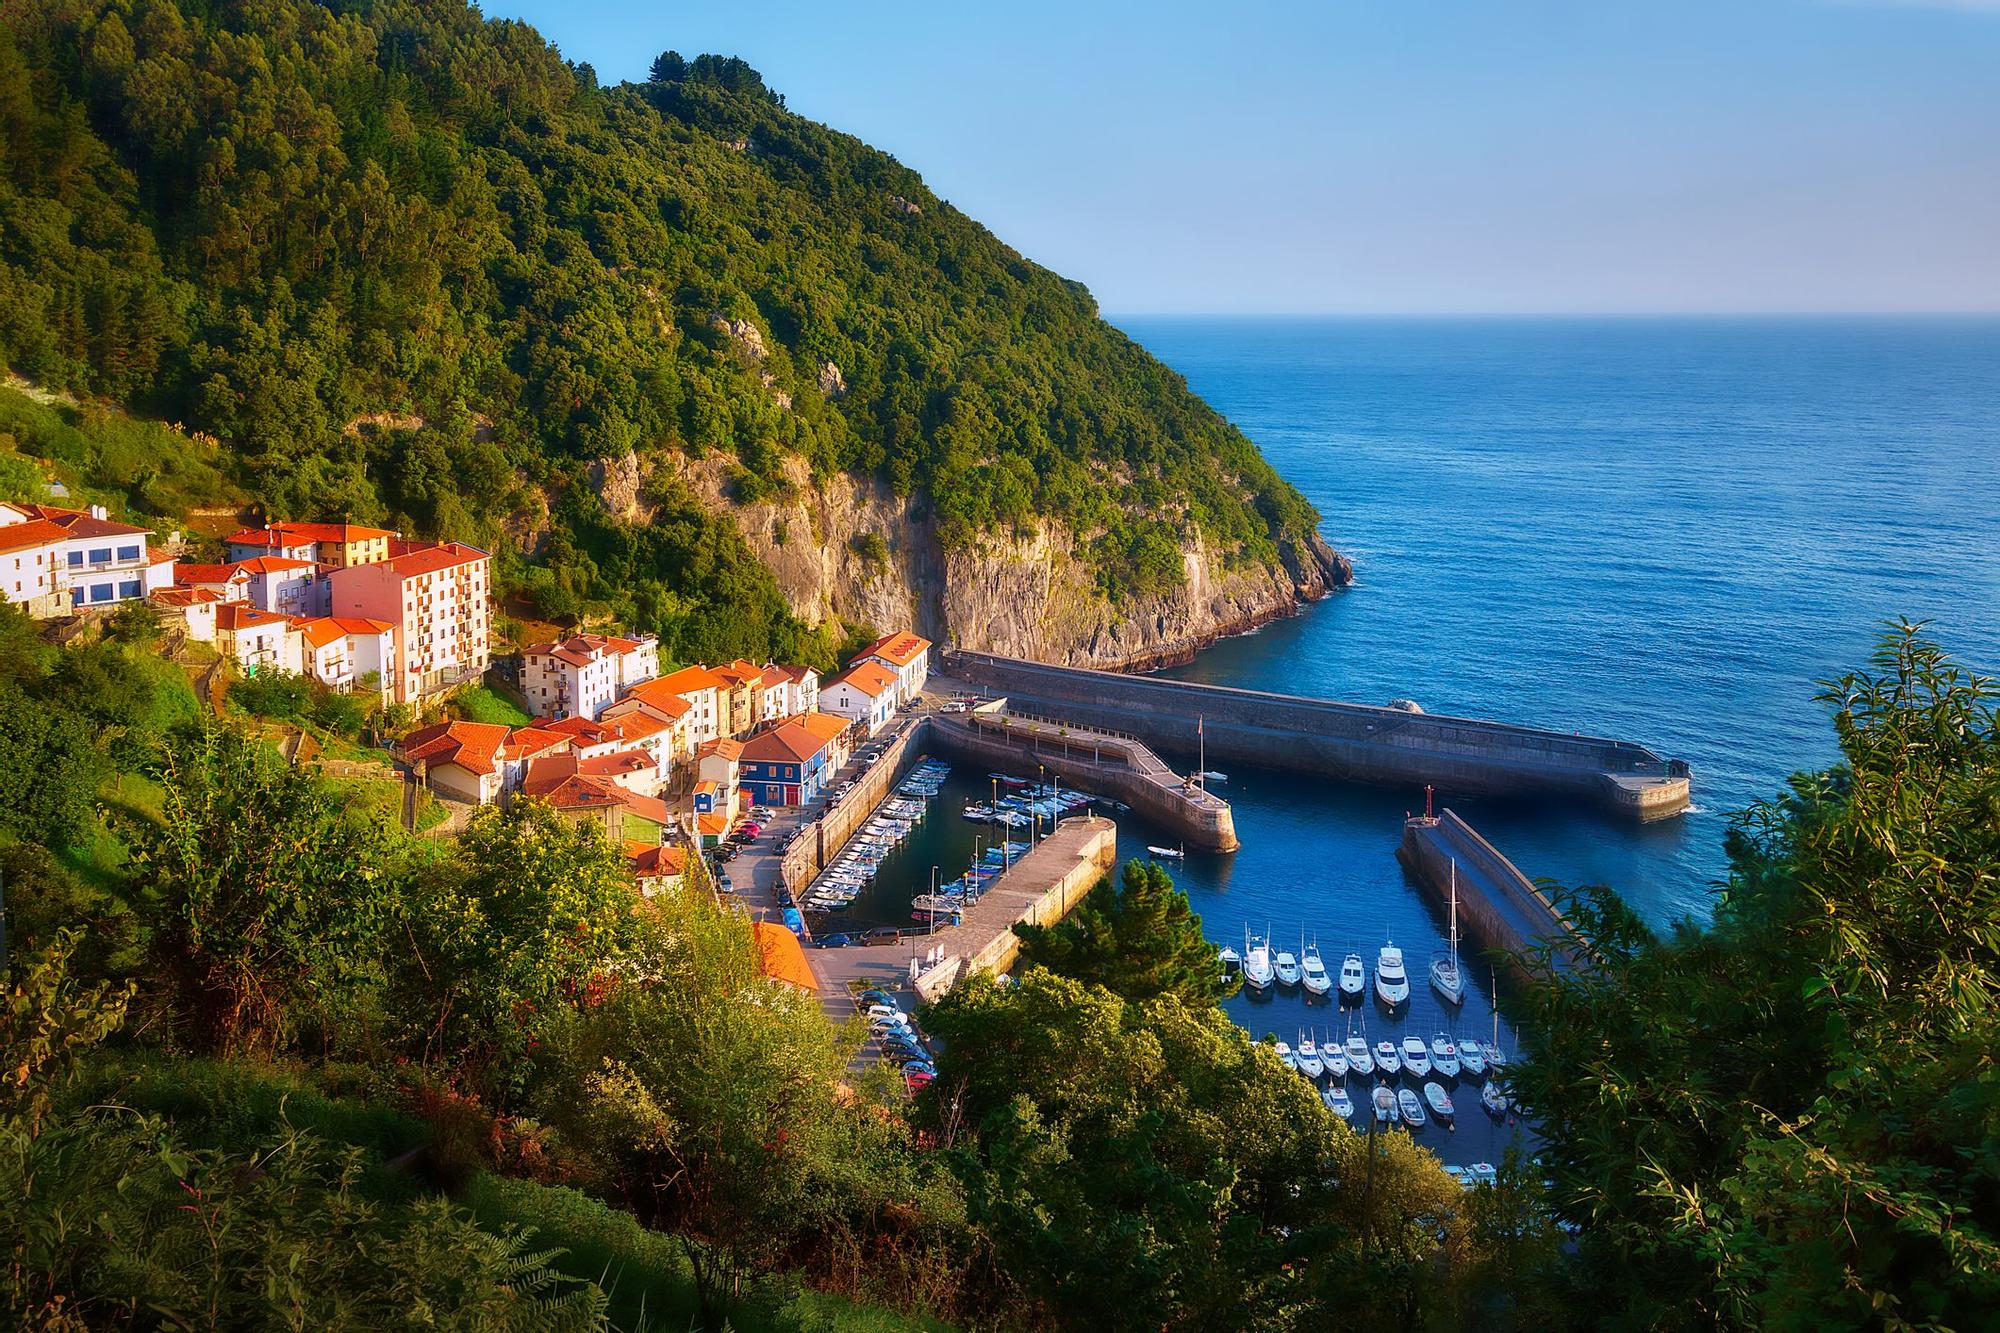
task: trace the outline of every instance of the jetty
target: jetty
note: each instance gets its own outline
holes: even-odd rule
[[[1293,772],[1338,780],[1467,794],[1583,801],[1639,823],[1676,816],[1690,804],[1689,766],[1632,742],[1499,722],[1048,664],[976,652],[953,651],[942,664],[951,678],[1006,700],[1007,709],[1132,738],[1155,751],[1190,755],[1203,746],[1208,761]]]
[[[971,766],[1025,772],[1032,768],[1093,795],[1120,800],[1156,824],[1174,831],[1188,846],[1221,853],[1239,848],[1229,803],[1190,778],[1177,773],[1136,738],[1018,710],[1010,700],[994,700],[963,714],[931,716],[926,742],[933,752]]]
[[[1455,885],[1458,915],[1478,942],[1503,954],[1506,967],[1515,980],[1523,980],[1519,957],[1554,940],[1558,965],[1573,965],[1587,952],[1587,941],[1548,896],[1461,817],[1448,808],[1437,815],[1426,814],[1406,819],[1397,857],[1440,913],[1445,912]]]

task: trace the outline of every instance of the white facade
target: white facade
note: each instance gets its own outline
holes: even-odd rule
[[[820,693],[820,710],[860,723],[870,736],[874,735],[893,718],[897,704],[896,688],[891,674],[883,670],[880,681],[856,671],[850,671],[827,685]]]
[[[603,709],[637,685],[658,677],[658,641],[653,635],[634,640],[587,633],[557,642],[530,645],[523,653],[522,687],[532,709],[540,716],[556,719],[574,716],[596,721]]]

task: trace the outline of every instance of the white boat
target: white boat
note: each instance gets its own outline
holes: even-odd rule
[[[1385,1078],[1393,1078],[1401,1070],[1401,1059],[1393,1042],[1385,1039],[1377,1043],[1374,1052],[1375,1064]]]
[[[1147,852],[1157,859],[1180,860],[1184,858],[1184,850],[1180,848],[1171,848],[1153,845],[1147,845]]]
[[[1496,1119],[1504,1118],[1509,1108],[1509,1101],[1496,1082],[1487,1082],[1482,1089],[1481,1099],[1484,1109]]]
[[[1442,1078],[1456,1079],[1460,1073],[1461,1061],[1456,1045],[1447,1034],[1441,1033],[1432,1039],[1431,1048],[1432,1066]]]
[[[1487,1065],[1493,1070],[1497,1071],[1506,1068],[1507,1058],[1497,1042],[1483,1044],[1482,1051]]]
[[[1335,1114],[1345,1121],[1351,1121],[1354,1113],[1354,1108],[1350,1097],[1343,1087],[1336,1085],[1322,1091],[1322,1101]]]
[[[1275,1042],[1274,1048],[1278,1057],[1288,1068],[1297,1069],[1296,1057],[1289,1044],[1280,1040]]]
[[[1193,775],[1206,783],[1226,783],[1228,779],[1227,774],[1219,771],[1211,770],[1200,770]]]
[[[1333,983],[1315,942],[1304,948],[1301,962],[1302,984],[1308,993],[1315,996],[1325,996],[1330,992]]]
[[[1243,977],[1245,984],[1255,991],[1265,991],[1272,985],[1274,978],[1268,944],[1249,935],[1246,928],[1246,943],[1242,958]]]
[[[1350,1061],[1341,1046],[1330,1040],[1319,1050],[1328,1078],[1342,1081],[1347,1075]]]
[[[1438,1082],[1430,1081],[1423,1084],[1423,1092],[1433,1114],[1441,1121],[1447,1121],[1453,1118],[1455,1110],[1452,1100],[1444,1087]]]
[[[1479,1162],[1472,1165],[1466,1169],[1474,1184],[1490,1186],[1497,1184],[1497,1170],[1491,1162]]]
[[[1406,1002],[1411,995],[1401,950],[1391,943],[1385,945],[1379,953],[1375,984],[1378,997],[1385,1005],[1393,1008]]]
[[[1464,998],[1464,981],[1458,958],[1458,934],[1456,912],[1455,860],[1451,865],[1449,949],[1447,954],[1434,955],[1430,965],[1430,982],[1432,987],[1449,1005],[1460,1005]]]
[[[1465,1075],[1472,1078],[1483,1078],[1487,1071],[1486,1062],[1478,1042],[1469,1040],[1458,1048],[1458,1055]]]
[[[1366,986],[1364,965],[1359,953],[1349,952],[1345,957],[1342,964],[1338,984],[1343,1000],[1358,1000],[1362,995]]]
[[[1395,1113],[1397,1102],[1394,1092],[1386,1085],[1378,1085],[1374,1090],[1372,1097],[1376,1122],[1386,1122],[1392,1118]]]
[[[1402,1044],[1401,1055],[1404,1068],[1415,1078],[1425,1078],[1431,1071],[1431,1064],[1427,1047],[1421,1037],[1411,1036],[1406,1038]]]
[[[1397,1100],[1402,1119],[1406,1125],[1413,1129],[1421,1128],[1426,1122],[1426,1116],[1418,1095],[1409,1088],[1402,1088],[1397,1091]]]
[[[1242,965],[1242,958],[1238,951],[1232,946],[1225,946],[1218,951],[1218,962],[1222,971],[1226,976],[1240,970]]]
[[[1324,1065],[1314,1042],[1308,1034],[1300,1033],[1300,1040],[1295,1057],[1295,1066],[1300,1073],[1311,1079],[1319,1079],[1324,1074]]]
[[[1375,1064],[1365,1036],[1351,1035],[1346,1040],[1345,1046],[1348,1062],[1355,1075],[1366,1077],[1375,1073]]]
[[[1274,964],[1276,979],[1280,985],[1289,987],[1298,985],[1301,979],[1301,969],[1297,958],[1289,951],[1278,951]]]

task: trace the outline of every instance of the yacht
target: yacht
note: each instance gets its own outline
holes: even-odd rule
[[[1485,1059],[1478,1042],[1469,1039],[1458,1048],[1458,1055],[1464,1074],[1471,1078],[1483,1078],[1488,1070]]]
[[[1497,1042],[1485,1043],[1482,1050],[1486,1062],[1490,1069],[1497,1071],[1505,1068],[1507,1061],[1507,1057]]]
[[[1449,1094],[1439,1082],[1431,1081],[1423,1085],[1424,1096],[1430,1107],[1432,1114],[1441,1121],[1449,1121],[1454,1117],[1455,1109]]]
[[[1322,997],[1329,993],[1333,983],[1315,942],[1304,948],[1301,962],[1303,986],[1310,995]]]
[[[1408,1036],[1402,1044],[1401,1057],[1405,1068],[1413,1078],[1421,1079],[1427,1076],[1432,1069],[1427,1046],[1420,1037]]]
[[[1459,965],[1457,916],[1456,911],[1455,860],[1451,865],[1449,952],[1434,955],[1430,965],[1430,985],[1450,1005],[1460,1005],[1464,998],[1464,979]]]
[[[1378,997],[1385,1005],[1393,1008],[1406,1002],[1411,995],[1401,950],[1389,942],[1379,952],[1375,983]]]
[[[1329,1109],[1344,1121],[1351,1121],[1354,1111],[1352,1101],[1344,1088],[1336,1085],[1322,1091],[1322,1100]]]
[[[1509,1108],[1509,1098],[1501,1091],[1497,1082],[1487,1082],[1482,1089],[1481,1099],[1484,1109],[1496,1119],[1501,1119],[1506,1115]]]
[[[1349,1065],[1348,1056],[1340,1045],[1330,1040],[1319,1050],[1328,1077],[1335,1080],[1342,1080],[1347,1076]]]
[[[1246,943],[1242,958],[1243,981],[1254,991],[1265,991],[1272,985],[1274,977],[1267,942],[1249,935],[1246,928]]]
[[[1378,1085],[1374,1090],[1372,1097],[1376,1121],[1380,1123],[1389,1121],[1395,1114],[1397,1103],[1395,1093],[1386,1085]]]
[[[1440,1033],[1431,1041],[1431,1054],[1433,1067],[1441,1078],[1456,1079],[1460,1074],[1461,1062],[1457,1047],[1448,1034]]]
[[[1345,1041],[1345,1050],[1350,1067],[1356,1075],[1364,1077],[1372,1075],[1375,1071],[1375,1064],[1365,1036],[1359,1035],[1350,1035]]]
[[[1289,1068],[1296,1070],[1298,1066],[1296,1057],[1289,1044],[1279,1040],[1275,1042],[1274,1049],[1279,1059]]]
[[[1401,1071],[1401,1060],[1395,1044],[1387,1038],[1377,1043],[1374,1052],[1375,1062],[1382,1075],[1386,1078],[1392,1078]]]
[[[1279,951],[1276,956],[1274,967],[1277,981],[1281,986],[1290,987],[1297,986],[1301,980],[1301,969],[1297,958],[1289,951]]]
[[[1312,1037],[1301,1031],[1299,1043],[1295,1056],[1295,1066],[1299,1072],[1308,1078],[1316,1080],[1324,1074],[1324,1065]]]
[[[1364,964],[1357,952],[1348,952],[1342,963],[1338,984],[1343,1001],[1359,1001],[1366,987]]]
[[[1418,1095],[1410,1088],[1402,1088],[1397,1091],[1397,1100],[1404,1123],[1413,1129],[1420,1129],[1426,1122],[1426,1116]]]

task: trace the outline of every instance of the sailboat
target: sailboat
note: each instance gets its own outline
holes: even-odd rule
[[[1458,960],[1458,935],[1456,905],[1455,859],[1451,864],[1449,954],[1434,955],[1430,967],[1430,982],[1433,989],[1449,1004],[1458,1005],[1464,1001],[1464,983]]]
[[[1497,972],[1493,979],[1493,1039],[1482,1048],[1486,1063],[1495,1074],[1504,1069],[1508,1059],[1498,1042],[1499,1031]]]

